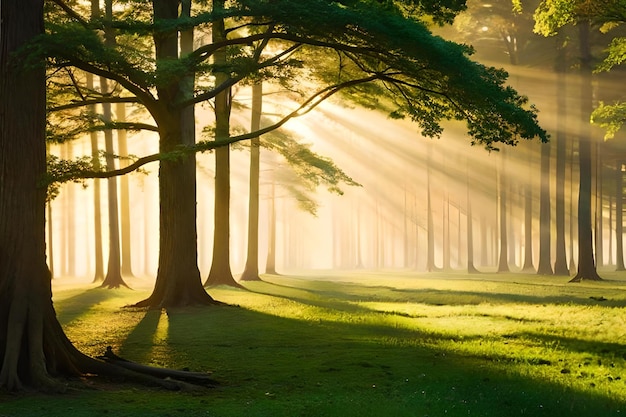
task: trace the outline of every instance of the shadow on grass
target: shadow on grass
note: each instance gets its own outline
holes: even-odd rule
[[[106,289],[98,288],[92,288],[73,296],[59,301],[55,301],[55,306],[58,306],[57,317],[60,323],[64,325],[67,325],[85,315],[92,307],[102,302],[111,298],[111,291]]]
[[[518,303],[523,304],[565,304],[588,305],[600,305],[607,307],[621,308],[626,307],[626,299],[613,300],[603,298],[603,288],[589,289],[588,293],[577,295],[568,294],[558,295],[536,295],[513,293],[471,291],[446,289],[442,290],[430,288],[416,289],[397,288],[390,286],[364,286],[357,283],[337,282],[323,280],[295,279],[291,285],[283,283],[275,283],[268,280],[262,282],[280,288],[309,293],[314,298],[321,300],[328,299],[338,299],[354,301],[403,302],[410,302],[434,305],[475,305],[483,303],[498,304]],[[288,291],[277,289],[269,292],[273,295],[291,297]],[[255,289],[263,286],[256,282],[252,285],[248,285],[248,289],[252,291],[264,291]],[[524,283],[520,285],[530,286],[535,284]]]
[[[242,308],[177,310],[169,313],[168,342],[173,357],[186,359],[200,367],[214,369],[214,375],[224,385],[211,401],[211,413],[224,416],[251,415],[342,415],[354,416],[477,415],[499,416],[514,415],[579,416],[616,415],[624,404],[606,397],[570,388],[567,384],[527,377],[493,366],[492,358],[471,357],[425,346],[420,341],[432,334],[363,323],[300,320],[275,316]]]

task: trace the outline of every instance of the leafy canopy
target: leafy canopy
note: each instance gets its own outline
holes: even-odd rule
[[[145,11],[145,2],[128,1],[108,25],[116,31],[116,43],[108,46],[102,36],[103,21],[76,18],[74,23],[49,24],[47,33],[37,41],[31,52],[46,54],[53,69],[77,68],[111,80],[116,84],[115,95],[109,101],[133,98],[149,112],[158,126],[162,126],[171,111],[212,99],[222,90],[260,78],[299,87],[300,104],[273,124],[255,132],[231,136],[218,143],[207,139],[185,149],[190,152],[203,151],[270,132],[280,127],[290,119],[309,112],[324,100],[337,93],[366,95],[370,92],[386,96],[385,105],[391,116],[411,118],[426,136],[439,136],[442,131],[442,120],[464,120],[472,142],[496,150],[498,143],[516,144],[518,140],[537,138],[544,141],[549,137],[537,123],[537,110],[512,88],[506,85],[507,73],[503,70],[485,66],[471,60],[472,49],[432,35],[426,21],[446,22],[465,5],[461,0],[434,2],[407,1],[253,0],[233,0],[222,9],[208,10],[198,3],[192,18],[151,20],[150,13],[133,12],[134,5]],[[226,20],[227,40],[212,43],[209,36],[198,36],[201,41],[193,52],[180,58],[157,62],[154,57],[154,33],[181,31],[193,26],[198,33],[209,33],[216,18]],[[196,74],[196,88],[192,97],[163,100],[155,87],[174,83],[190,74]],[[226,52],[227,62],[218,68],[214,64],[214,55]],[[323,60],[310,59],[319,51],[335,58]],[[217,72],[228,74],[227,80],[219,85],[215,81]],[[87,105],[88,100],[77,98],[73,103]],[[407,16],[408,10],[417,10],[417,15]],[[85,87],[77,84],[75,89],[80,90]],[[147,159],[158,160],[158,155]]]

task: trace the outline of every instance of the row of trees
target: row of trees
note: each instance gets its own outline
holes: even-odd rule
[[[221,251],[213,259],[209,280],[215,283],[232,282],[228,259],[229,144],[259,137],[314,109],[320,102],[339,92],[350,92],[357,102],[382,105],[396,117],[407,117],[417,123],[427,137],[440,135],[442,119],[463,120],[473,143],[492,148],[498,143],[516,144],[519,139],[548,138],[538,125],[535,110],[526,108],[526,100],[504,84],[507,73],[468,60],[469,48],[433,36],[418,16],[428,16],[441,23],[448,22],[465,4],[402,2],[397,7],[389,3],[349,1],[339,2],[250,1],[199,3],[159,0],[151,2],[127,2],[117,15],[108,7],[103,18],[83,15],[79,5],[54,0],[47,11],[47,32],[43,34],[43,2],[31,0],[26,4],[1,3],[1,62],[0,193],[0,355],[2,359],[0,386],[13,390],[25,383],[38,387],[59,388],[51,376],[129,372],[81,354],[69,343],[55,317],[51,301],[49,273],[45,260],[45,101],[45,73],[42,63],[47,60],[54,82],[70,74],[70,82],[57,82],[77,94],[66,105],[56,104],[54,110],[72,111],[103,103],[132,103],[149,114],[154,126],[141,126],[158,132],[160,152],[139,158],[124,168],[103,171],[84,159],[75,164],[61,164],[48,182],[90,177],[109,178],[133,171],[147,163],[159,160],[159,261],[154,294],[137,305],[160,307],[217,303],[204,291],[197,264],[196,185],[195,152],[216,150],[215,246]],[[261,84],[295,89],[296,108],[275,117],[269,125],[236,135],[230,126],[234,87],[243,83]],[[195,140],[194,104],[211,101],[215,120],[207,140]],[[130,125],[120,125],[103,111],[102,124],[93,124],[93,130],[129,129]],[[101,77],[100,90],[96,92],[78,70]],[[192,32],[208,34],[190,43]]]
[[[506,167],[512,163],[521,163],[532,170],[541,171],[544,178],[543,187],[525,180],[531,175],[512,176],[503,171],[498,178],[507,179],[507,185],[498,187],[502,195],[510,193],[507,188],[513,188],[511,196],[498,199],[508,207],[500,219],[507,220],[498,227],[485,222],[483,212],[475,207],[474,219],[492,230],[505,230],[504,239],[500,239],[500,233],[490,233],[481,229],[474,233],[480,242],[475,261],[479,266],[488,266],[499,253],[506,255],[496,262],[501,264],[500,270],[519,267],[527,271],[537,268],[540,274],[553,274],[564,275],[577,271],[577,224],[576,210],[572,205],[578,198],[573,192],[573,170],[577,178],[578,163],[571,160],[572,156],[578,154],[577,141],[580,132],[566,129],[577,117],[583,120],[587,117],[571,107],[571,100],[579,101],[580,81],[577,67],[579,60],[577,32],[570,30],[556,38],[545,38],[532,34],[534,19],[532,13],[537,5],[525,5],[524,14],[513,10],[506,4],[479,4],[470,4],[469,10],[458,17],[456,26],[463,34],[466,41],[474,41],[480,57],[493,60],[497,53],[508,57],[508,64],[514,74],[513,82],[526,91],[533,89],[545,91],[554,91],[555,99],[533,99],[540,103],[544,113],[558,114],[559,125],[550,126],[554,139],[550,145],[541,146],[541,155],[528,155],[517,152],[507,153],[502,166]],[[596,237],[593,246],[586,246],[595,253],[594,264],[603,265],[603,252],[612,255],[605,261],[611,263],[614,252],[618,268],[621,251],[614,249],[621,244],[621,233],[612,233],[619,223],[612,221],[622,213],[614,208],[619,201],[615,194],[616,167],[619,163],[620,144],[615,141],[599,144],[599,133],[591,133],[600,159],[594,168],[594,177],[592,212]],[[401,262],[381,259],[371,262],[365,259],[365,263],[371,266],[394,266],[415,264],[434,270],[434,257],[438,256],[437,264],[450,265],[442,257],[459,252],[455,257],[466,259],[464,246],[466,238],[456,240],[459,248],[449,247],[451,239],[442,239],[443,234],[461,226],[448,227],[438,220],[442,214],[433,213],[434,224],[426,224],[426,214],[412,208],[412,212],[390,213],[387,209],[378,211],[405,219],[405,225],[396,225],[388,229],[404,235],[397,238],[405,242],[403,251],[407,253],[421,252],[420,258],[409,262],[408,254]],[[345,256],[349,251],[341,247],[340,241],[353,242],[358,234],[367,237],[369,228],[365,225],[380,224],[387,220],[369,220],[372,216],[363,211],[361,222],[351,224],[364,231],[350,231],[349,222],[336,222],[336,239],[335,266],[347,266],[360,265],[364,261],[349,258],[358,258],[356,249],[352,255]],[[537,81],[529,81],[518,68],[529,66],[541,67],[559,75],[546,81],[545,85],[536,87]],[[464,191],[456,190],[448,191],[447,201],[453,194],[453,207],[466,224]],[[597,75],[600,82],[596,82],[594,97],[605,97],[609,99],[616,90],[611,87],[604,87],[605,81]],[[592,48],[600,50],[610,41],[598,31],[592,39]],[[255,245],[248,245],[248,269],[258,264],[258,260],[251,260],[258,252]],[[518,161],[522,157],[531,160],[543,160],[541,167],[535,167],[529,162]],[[420,196],[419,186],[408,186],[416,191],[408,191],[409,198]],[[441,206],[437,199],[442,197],[433,196],[433,210],[438,211]],[[463,268],[473,269],[474,259],[463,263]],[[382,240],[377,245],[388,245],[389,237]],[[444,184],[454,181],[451,175],[447,175]],[[340,165],[349,169],[350,163],[343,160]],[[231,271],[213,276],[232,276]],[[379,206],[399,204],[382,201]],[[416,228],[414,232],[405,226],[410,223]],[[608,238],[602,238],[603,229],[607,229]],[[550,183],[548,179],[556,175],[556,182]],[[234,281],[229,278],[223,282],[233,285]],[[384,200],[394,200],[393,195],[387,195]],[[259,237],[252,237],[248,242],[257,242]],[[251,209],[248,214],[253,215],[259,209]],[[419,175],[409,170],[408,177]],[[550,204],[551,189],[555,204]],[[358,173],[356,179],[360,181],[364,174]],[[371,182],[364,191],[372,191]],[[541,236],[541,245],[533,238]],[[250,228],[251,233],[258,232],[258,228]],[[524,193],[524,198],[517,198],[518,193]],[[482,39],[474,39],[477,33],[481,35]],[[489,50],[484,49],[483,44],[489,44]],[[328,154],[335,154],[337,150],[329,150]],[[519,233],[520,228],[526,228],[525,233]],[[347,244],[357,249],[357,243]],[[341,210],[345,205],[341,202],[338,206]],[[223,253],[217,257],[221,259],[226,257]],[[349,237],[339,237],[347,232]],[[285,246],[297,244],[284,242]],[[369,252],[365,258],[374,256]],[[339,218],[340,214],[334,213],[335,218]],[[488,238],[479,236],[488,233]],[[371,231],[382,236],[382,232]],[[532,196],[532,189],[538,192]],[[504,249],[498,247],[504,242]],[[222,248],[232,245],[218,245]],[[425,259],[429,266],[423,266]],[[403,193],[407,194],[407,185]],[[378,253],[384,253],[384,247]],[[489,198],[480,199],[488,202]],[[235,94],[233,100],[238,101]]]

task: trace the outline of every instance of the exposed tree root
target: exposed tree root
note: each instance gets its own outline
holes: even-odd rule
[[[148,366],[129,361],[116,355],[109,345],[104,354],[98,358],[112,365],[143,375],[165,381],[166,388],[170,388],[180,389],[185,388],[189,389],[195,386],[213,387],[219,385],[217,381],[211,378],[210,372],[196,372],[181,370],[175,370]],[[191,384],[191,387],[186,386]]]

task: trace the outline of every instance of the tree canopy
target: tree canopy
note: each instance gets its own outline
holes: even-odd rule
[[[471,61],[472,48],[435,37],[424,22],[414,17],[409,18],[388,3],[356,1],[337,2],[322,0],[303,2],[280,0],[270,2],[248,1],[232,2],[222,10],[199,10],[190,18],[152,20],[150,15],[132,11],[136,2],[132,2],[109,23],[118,33],[115,46],[107,46],[101,35],[105,23],[100,21],[89,22],[71,13],[72,22],[48,23],[48,31],[31,49],[48,55],[52,68],[76,68],[109,78],[120,87],[106,97],[95,97],[86,92],[61,108],[84,106],[95,101],[139,101],[157,120],[162,112],[154,89],[188,73],[196,74],[197,86],[193,96],[167,103],[168,109],[179,108],[214,98],[220,91],[252,78],[291,79],[296,75],[307,80],[306,91],[296,108],[260,131],[231,136],[225,141],[230,143],[248,139],[281,126],[288,120],[308,112],[324,99],[340,91],[358,94],[358,88],[367,83],[375,83],[393,99],[390,115],[396,117],[409,117],[418,124],[425,135],[436,136],[442,132],[441,122],[448,119],[464,120],[473,143],[493,148],[499,143],[514,144],[520,139],[547,138],[546,132],[537,125],[536,108],[528,106],[527,99],[506,85],[507,72]],[[210,30],[211,23],[218,17],[228,19],[227,39],[221,42],[203,42],[188,56],[157,63],[152,52],[151,32],[169,29],[182,30],[193,25],[199,30]],[[306,59],[311,50],[334,50],[335,59],[322,65],[336,67],[333,83],[315,76],[316,61]],[[212,75],[217,69],[212,61],[215,54],[224,50],[228,52],[227,81],[217,86]],[[189,151],[203,151],[225,144],[207,140],[190,147]],[[452,5],[440,5],[438,22],[451,10],[461,7],[454,1]],[[154,155],[130,165],[124,172],[164,156]],[[79,170],[75,176],[89,175],[83,170]],[[75,90],[85,92],[80,83]]]

